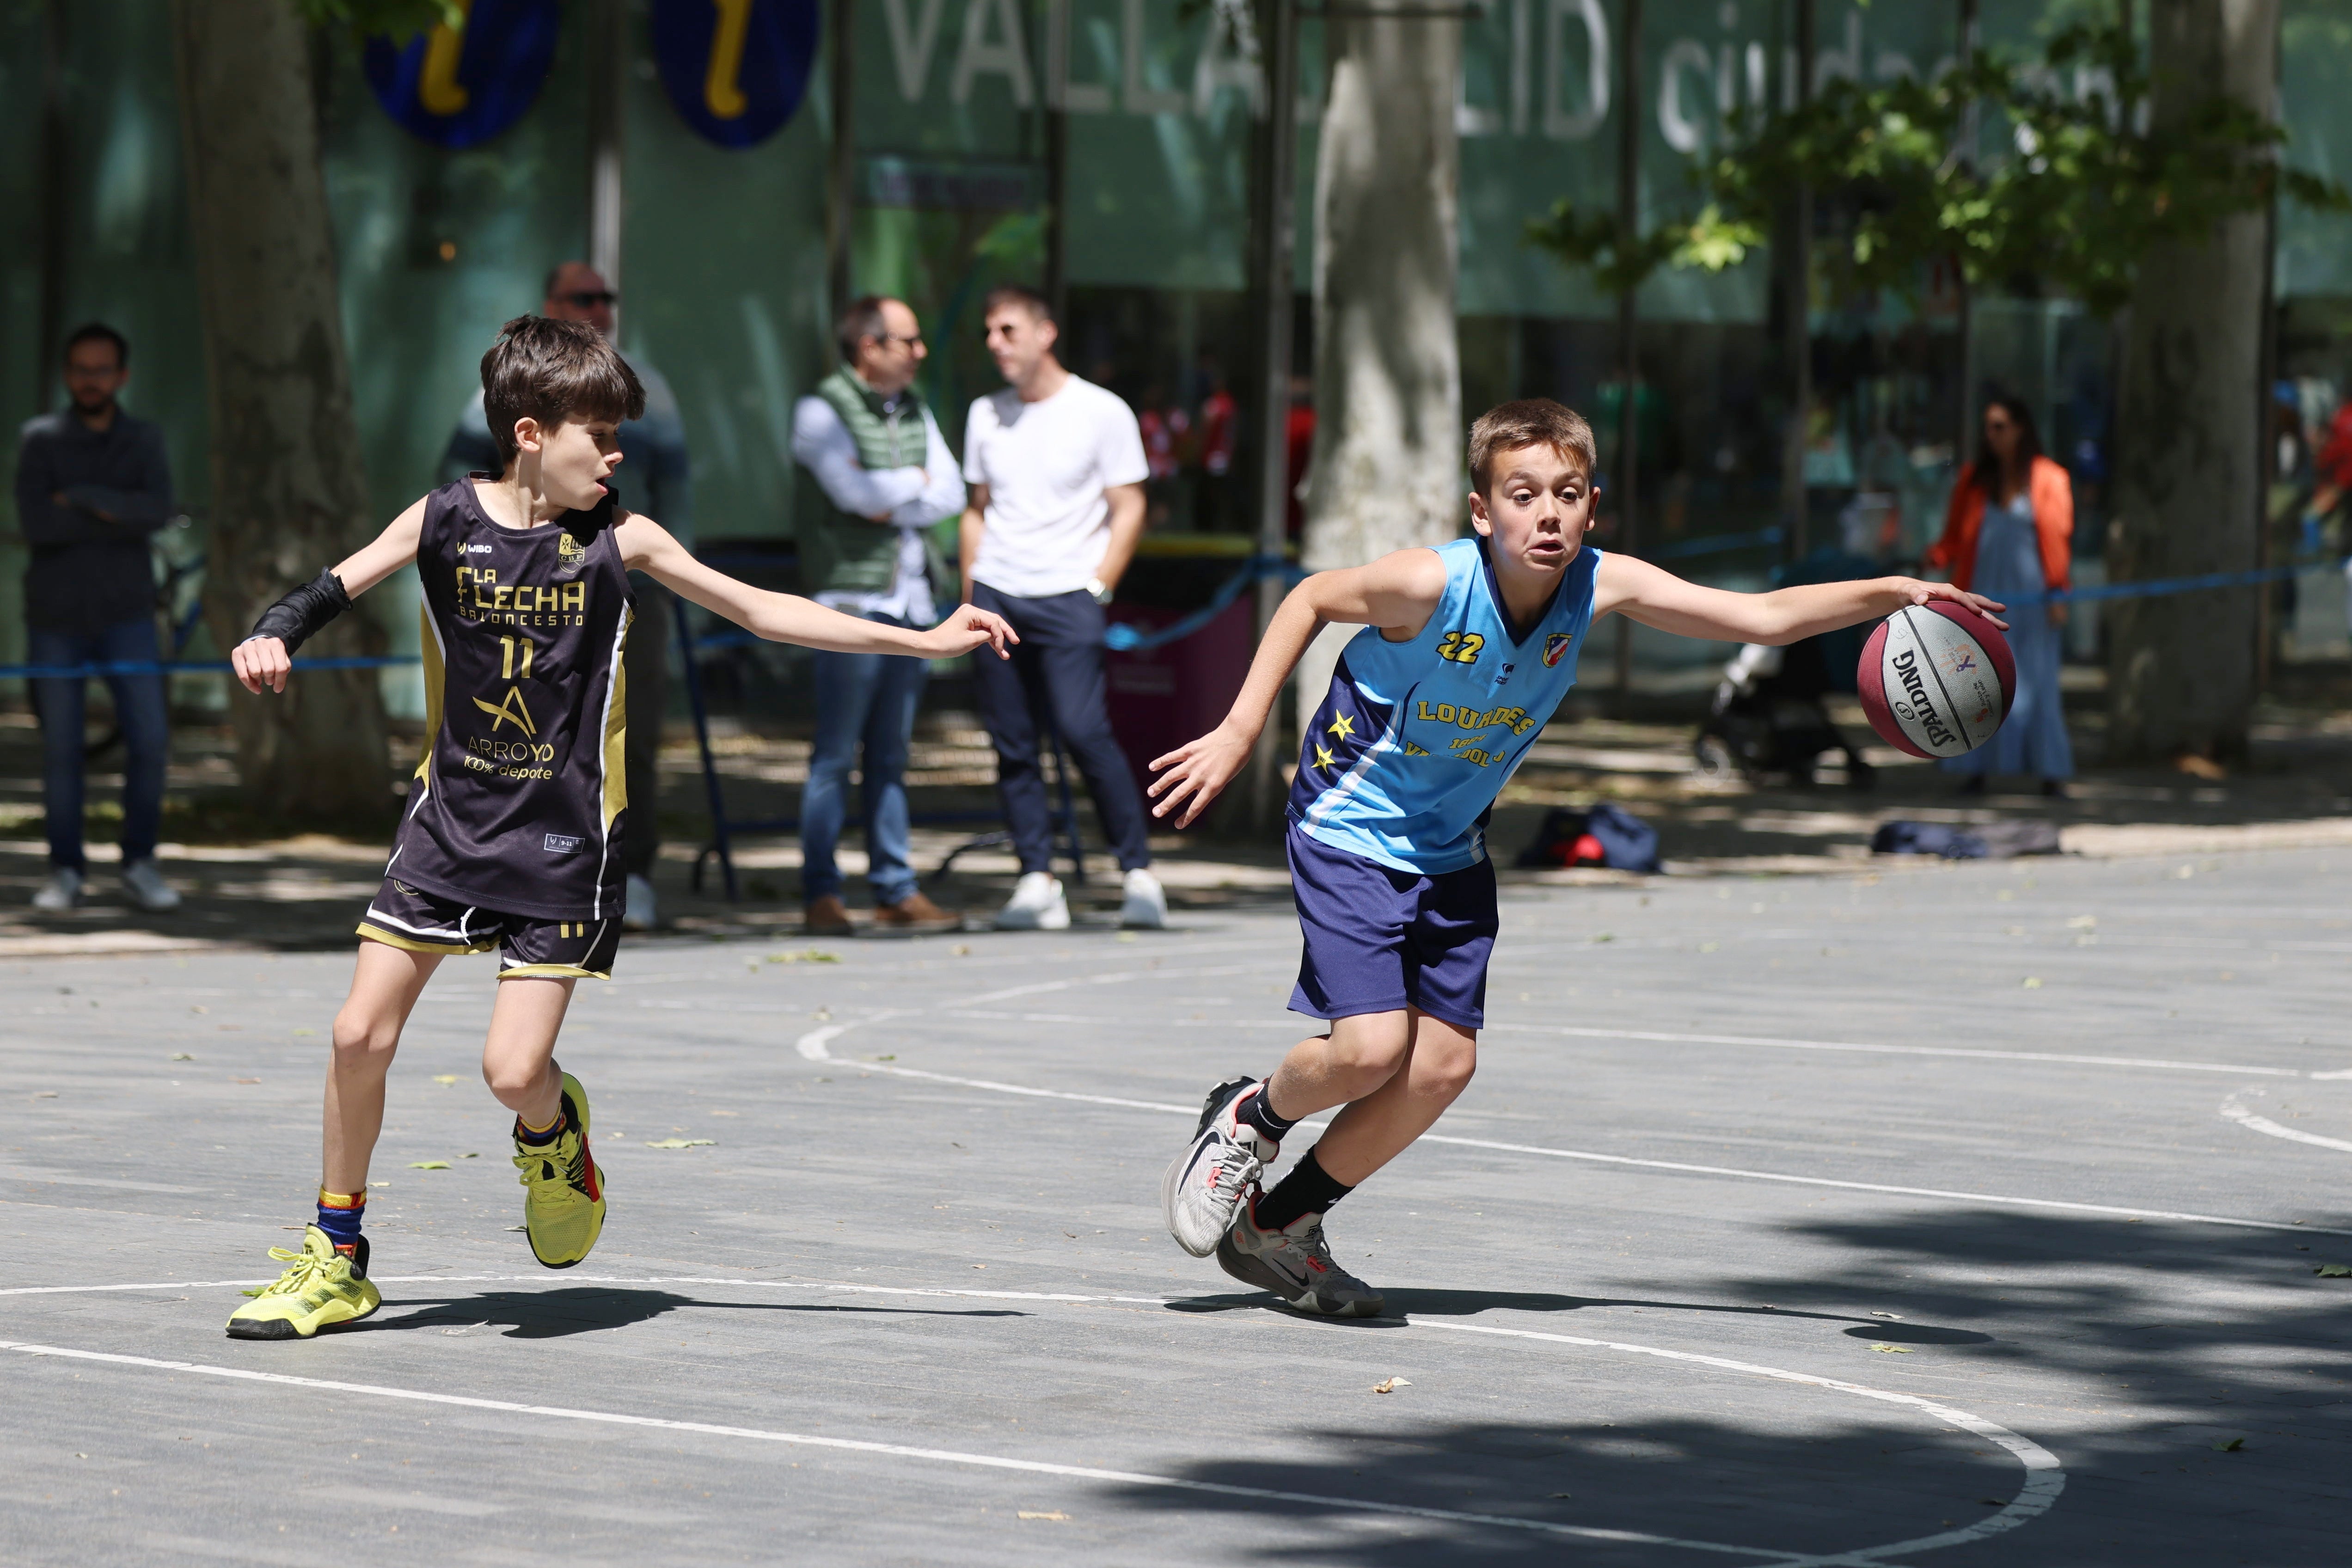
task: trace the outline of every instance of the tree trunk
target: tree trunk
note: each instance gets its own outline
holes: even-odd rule
[[[1303,565],[1316,571],[1360,564],[1388,552],[1456,537],[1466,505],[1456,324],[1458,146],[1454,121],[1461,61],[1460,24],[1427,14],[1382,20],[1364,14],[1396,0],[1373,1],[1325,23],[1329,77],[1318,161],[1315,289],[1317,429],[1306,487]],[[1301,663],[1301,721],[1319,702],[1347,628],[1332,628]]]
[[[291,0],[175,0],[173,14],[201,315],[207,356],[213,503],[205,595],[207,622],[224,649],[241,640],[262,607],[351,552],[371,531],[340,310],[330,217],[321,174],[309,37]],[[232,695],[241,773],[248,804],[290,825],[348,825],[389,814],[387,731],[375,669],[297,672],[281,696]],[[304,647],[304,658],[381,653],[383,637],[362,616],[346,616]]]
[[[2251,211],[2221,221],[2206,240],[2159,247],[2139,264],[2125,331],[2118,404],[2118,454],[2107,556],[2111,580],[2125,582],[2253,569],[2258,554],[2257,481],[2265,252],[2263,214]],[[2257,587],[2115,602],[2105,612],[2110,636],[2110,761],[2167,761],[2190,752],[2218,758],[2243,755],[2254,695]],[[2279,0],[2154,0],[2150,12],[2151,116],[2157,126],[2178,123],[2211,93],[2223,93],[2270,115],[2275,112]]]

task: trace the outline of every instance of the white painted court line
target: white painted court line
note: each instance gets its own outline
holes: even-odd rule
[[[1848,1556],[1832,1558],[1483,1513],[1298,1492],[934,1448],[569,1407],[530,1404],[0,1340],[0,1349],[26,1354],[534,1416],[687,1433],[971,1467],[1300,1505],[1346,1513],[1367,1513],[1469,1524],[1592,1541],[1661,1546],[1786,1565],[1873,1561]]]
[[[1985,1048],[1913,1046],[1869,1042],[1839,1042],[1719,1034],[1666,1032],[1616,1028],[1489,1023],[1481,1034],[1541,1034],[1583,1038],[1917,1057],[2000,1060],[2039,1064],[2311,1079],[2352,1078],[2352,1072],[2306,1072],[2300,1068],[2098,1055],[2011,1051]],[[980,1007],[973,1002],[949,1005],[940,1010],[947,1016],[1011,1021],[1088,1025],[1109,1028],[1133,1028],[1133,1020],[1061,1014],[990,1010]],[[1313,1026],[1297,1019],[1162,1019],[1151,1020],[1151,1028],[1300,1031]]]
[[[1993,1442],[2017,1458],[2027,1473],[2023,1489],[2000,1512],[1957,1530],[1888,1544],[1828,1554],[1797,1553],[1464,1511],[1424,1508],[911,1447],[446,1394],[0,1340],[0,1350],[523,1414],[731,1436],[983,1467],[1300,1503],[1343,1511],[1369,1511],[1746,1557],[1788,1568],[1877,1567],[1898,1556],[1980,1541],[2016,1528],[2047,1511],[2065,1487],[2063,1465],[2048,1449],[2002,1425],[1925,1397],[1735,1359],[1650,1345],[1552,1332],[1408,1318],[1408,1328],[1536,1342],[1679,1363],[1831,1391],[1916,1410]],[[379,1284],[527,1283],[549,1289],[588,1284],[638,1286],[695,1285],[939,1299],[1169,1307],[1185,1299],[803,1280],[686,1277],[567,1276],[559,1288],[542,1275],[381,1276]],[[243,1283],[226,1281],[157,1285],[65,1286],[0,1291],[4,1295],[176,1289]]]
[[[2222,1101],[2218,1113],[2252,1131],[2283,1139],[2324,1148],[2352,1152],[2352,1141],[2335,1139],[2290,1128],[2254,1113],[2242,1104],[2235,1095]]]
[[[1424,1133],[1417,1142],[1626,1167],[1662,1170],[1689,1174],[1992,1205],[2314,1235],[2352,1236],[2352,1229],[2172,1211],[1844,1180],[1656,1160],[1430,1133]],[[1007,1084],[868,1061],[843,1061],[829,1055],[830,1042],[865,1019],[810,1030],[795,1043],[803,1058],[881,1074],[1020,1096],[1141,1110],[1198,1118],[1199,1108]]]

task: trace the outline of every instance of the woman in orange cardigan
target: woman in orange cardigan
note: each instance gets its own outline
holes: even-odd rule
[[[2070,476],[2061,465],[2044,456],[2032,415],[2021,400],[1997,395],[1986,407],[1979,458],[1953,487],[1944,534],[1925,557],[1927,566],[1947,571],[1954,585],[2012,604],[2069,586],[2074,511]],[[1996,736],[1972,752],[1943,762],[1946,769],[1967,775],[1964,793],[1980,793],[1990,773],[2039,775],[2043,794],[2061,797],[2074,767],[2060,696],[2059,673],[2066,605],[2062,602],[2012,613],[2008,637],[2015,659],[2017,687],[2013,705]]]

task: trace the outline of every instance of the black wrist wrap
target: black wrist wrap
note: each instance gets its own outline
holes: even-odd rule
[[[293,590],[263,612],[247,638],[276,637],[282,640],[289,656],[333,618],[352,607],[352,601],[331,570],[322,570],[316,579]]]

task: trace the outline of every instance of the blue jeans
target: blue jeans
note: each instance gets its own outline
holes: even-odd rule
[[[863,823],[869,860],[869,878],[877,904],[896,904],[918,890],[910,863],[909,814],[903,778],[913,722],[929,671],[928,660],[907,656],[819,651],[814,656],[816,728],[809,774],[801,800],[803,900],[838,894],[843,884],[834,854],[845,820],[852,765],[860,766]],[[893,617],[876,616],[866,617],[892,626],[908,625]]]
[[[159,831],[169,744],[164,679],[160,673],[104,676],[111,693],[127,754],[124,774],[121,855],[125,863],[153,857]],[[51,868],[86,870],[83,837],[86,679],[46,679],[32,682],[43,732],[45,812]],[[28,629],[29,663],[47,667],[157,661],[159,650],[152,617],[141,617],[87,633]]]

